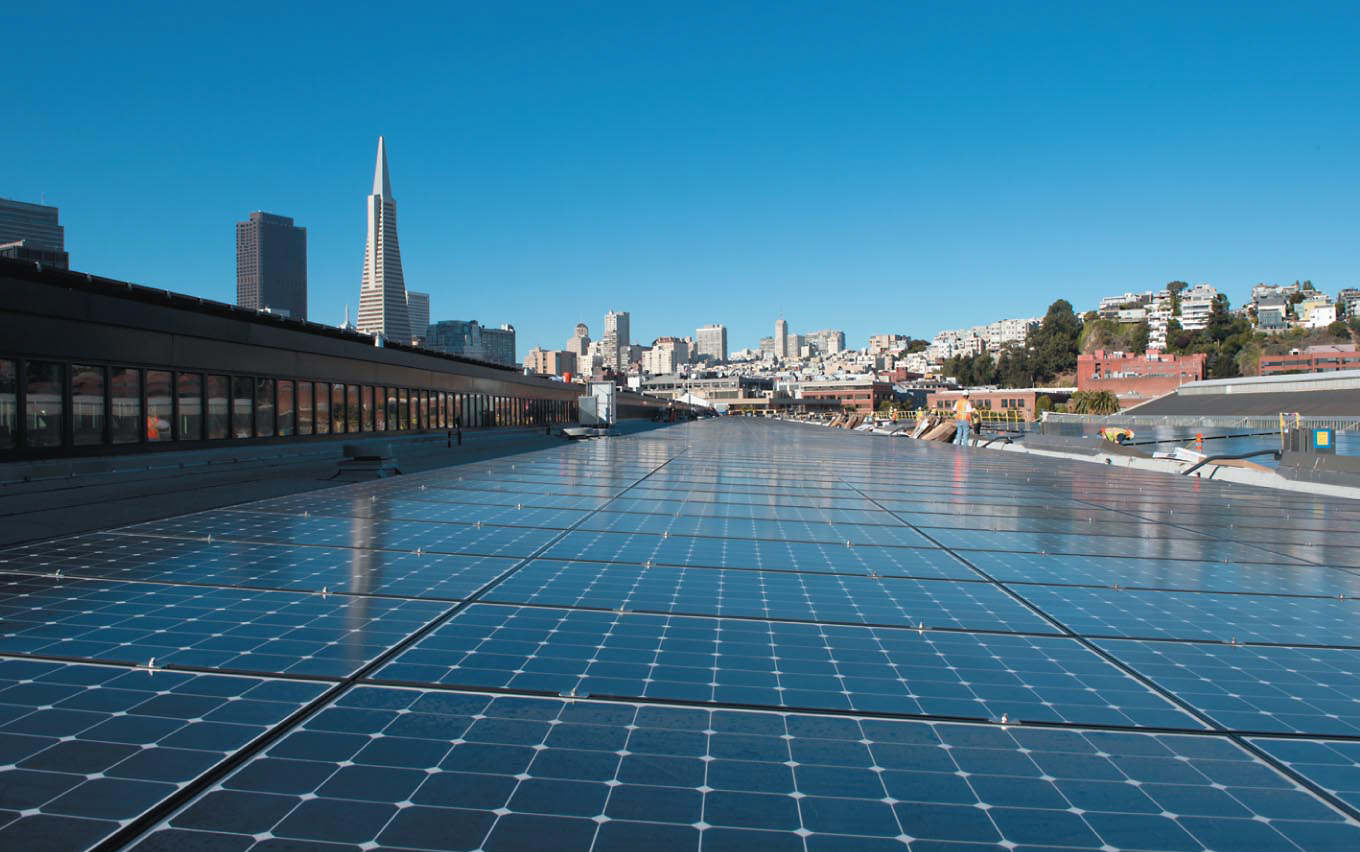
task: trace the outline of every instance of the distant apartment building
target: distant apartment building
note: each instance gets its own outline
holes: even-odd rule
[[[306,229],[295,226],[293,218],[257,211],[250,214],[247,221],[236,223],[237,275],[237,306],[254,310],[265,310],[303,320],[307,319],[307,262]]]
[[[535,374],[547,376],[563,376],[577,372],[577,357],[575,353],[563,350],[546,350],[536,347],[528,351],[524,363],[525,370]]]
[[[625,372],[630,362],[631,346],[630,316],[629,312],[619,312],[609,311],[604,318],[604,329],[602,353],[603,366],[619,372]]]
[[[1310,298],[1306,298],[1295,306],[1295,315],[1300,325],[1306,328],[1314,329],[1325,328],[1338,320],[1337,305],[1333,303],[1327,295],[1317,294]]]
[[[1339,314],[1342,318],[1351,319],[1360,318],[1360,289],[1352,288],[1346,288],[1339,292],[1336,299]]]
[[[1154,349],[1140,355],[1113,351],[1096,350],[1093,354],[1079,355],[1077,367],[1077,388],[1084,391],[1109,391],[1119,399],[1122,407],[1128,407],[1170,393],[1183,383],[1203,380],[1207,358],[1206,354],[1181,355],[1165,354]]]
[[[811,332],[804,335],[805,345],[811,348],[811,354],[822,356],[834,355],[845,350],[846,346],[844,331],[827,329]]]
[[[502,325],[499,329],[481,326],[477,321],[446,320],[429,325],[425,343],[426,348],[454,355],[506,365],[515,365],[515,329],[509,325]]]
[[[576,355],[579,359],[589,355],[591,343],[588,328],[585,323],[578,323],[575,327],[573,335],[566,343],[565,350]]]
[[[1291,326],[1288,321],[1287,306],[1283,305],[1268,305],[1262,304],[1257,310],[1257,330],[1268,333],[1274,333],[1286,330]]]
[[[870,335],[868,342],[868,350],[871,355],[878,355],[906,348],[911,340],[907,335],[887,334]]]
[[[1261,376],[1295,373],[1313,373],[1360,369],[1360,354],[1354,344],[1312,346],[1283,355],[1261,355],[1259,363],[1259,371]]]
[[[696,329],[695,338],[695,358],[719,364],[724,363],[728,360],[728,351],[727,330],[725,326],[720,324],[712,324]]]
[[[929,358],[934,361],[942,361],[948,358],[990,352],[995,354],[1009,346],[1023,346],[1030,331],[1039,325],[1040,320],[1036,318],[1016,318],[1000,320],[989,324],[976,326],[967,329],[947,330],[937,333],[927,351]]]
[[[667,398],[675,398],[686,395],[700,397],[712,404],[725,406],[732,405],[749,406],[764,405],[772,393],[774,384],[772,378],[742,375],[721,376],[711,373],[703,373],[698,375],[684,376],[675,374],[643,377],[638,386],[643,392]]]
[[[641,355],[641,365],[643,372],[655,375],[663,375],[677,372],[680,367],[689,363],[689,343],[683,339],[674,337],[663,337],[656,340],[651,348]]]
[[[790,353],[788,336],[788,323],[782,317],[776,321],[775,330],[773,337],[774,354],[780,358],[786,358],[790,357]]]
[[[422,341],[426,335],[430,319],[430,294],[408,290],[406,294],[408,313],[413,342]]]
[[[1149,336],[1148,349],[1160,351],[1166,349],[1166,337],[1170,322],[1174,316],[1170,292],[1165,289],[1154,294],[1153,303],[1146,309],[1149,328]]]
[[[0,255],[14,259],[35,261],[61,269],[69,269],[69,256],[64,247],[64,229],[59,223],[59,211],[57,207],[0,198]]]
[[[1146,315],[1146,309],[1153,304],[1155,296],[1154,290],[1138,293],[1125,293],[1121,295],[1104,297],[1101,301],[1097,310],[1098,316],[1103,319],[1119,320],[1122,312],[1127,310],[1131,311],[1142,310]]]
[[[1182,291],[1180,295],[1180,324],[1183,329],[1193,331],[1207,327],[1218,292],[1214,287],[1208,284],[1200,284]]]

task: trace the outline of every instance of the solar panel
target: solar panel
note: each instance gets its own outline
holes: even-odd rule
[[[21,546],[0,552],[0,850],[363,850],[738,850],[967,852],[985,849],[1175,852],[1360,849],[1360,575],[1350,549],[1360,508],[1347,501],[732,417],[670,427]]]

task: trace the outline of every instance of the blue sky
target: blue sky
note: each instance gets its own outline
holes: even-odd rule
[[[1013,316],[1038,315],[1058,296],[1086,308],[1104,294],[1152,288],[1174,279],[1213,282],[1240,303],[1252,284],[1309,278],[1327,291],[1360,284],[1360,5],[1263,3],[565,2],[548,3],[324,4],[21,4],[7,11],[5,117],[0,134],[0,196],[60,205],[75,268],[229,302],[234,298],[234,223],[256,209],[294,216],[309,232],[311,318],[336,324],[357,301],[369,189],[378,134],[388,145],[408,287],[431,291],[433,316],[517,325],[520,355],[536,344],[560,347],[578,320],[599,334],[606,309],[631,310],[635,341],[725,322],[732,348],[754,345],[782,311],[795,331],[843,327],[853,347],[885,330],[916,335]]]

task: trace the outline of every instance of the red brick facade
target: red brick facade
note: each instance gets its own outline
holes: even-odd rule
[[[1124,407],[1147,401],[1171,392],[1184,383],[1203,380],[1207,356],[1203,354],[1173,355],[1151,350],[1144,355],[1131,355],[1126,353],[1098,350],[1092,354],[1079,356],[1077,370],[1077,388],[1083,391],[1110,391],[1117,396]]]

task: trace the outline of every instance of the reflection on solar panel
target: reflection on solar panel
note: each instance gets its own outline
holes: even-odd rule
[[[1341,501],[774,423],[707,421],[0,551],[0,850],[533,850],[755,850],[968,852],[972,850],[1360,850],[1360,574],[1343,546],[1360,510]]]

